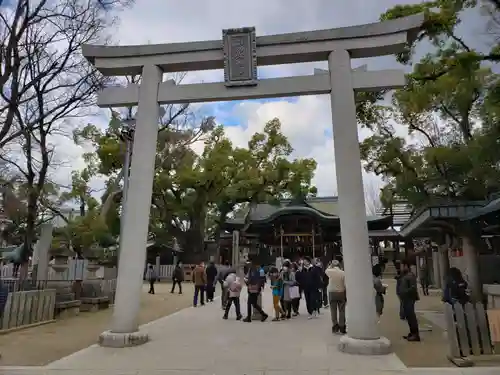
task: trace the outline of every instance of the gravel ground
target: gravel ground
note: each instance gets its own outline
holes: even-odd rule
[[[0,366],[42,366],[78,351],[96,343],[100,333],[109,328],[109,324],[112,312],[112,308],[93,313],[88,312],[82,313],[78,316],[60,320],[54,323],[10,333],[5,335],[0,335]],[[170,294],[171,283],[159,283],[155,285],[156,295],[148,294],[149,285],[144,285],[139,317],[140,325],[173,313],[192,305],[193,287],[191,283],[185,283],[182,295]]]
[[[443,329],[423,318],[417,311],[432,311],[441,312],[443,308],[440,296],[436,294],[429,296],[423,296],[420,292],[420,301],[417,302],[416,308],[421,330],[421,337],[422,341],[419,343],[408,342],[401,337],[408,333],[408,327],[406,322],[399,319],[399,302],[395,293],[395,280],[383,280],[389,286],[386,296],[384,310],[380,323],[381,334],[390,339],[395,353],[407,367],[454,367],[447,359],[448,348],[445,333]]]

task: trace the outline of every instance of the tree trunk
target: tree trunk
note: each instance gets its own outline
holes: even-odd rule
[[[80,200],[79,210],[80,212],[80,217],[84,217],[86,213],[86,207],[85,198],[84,196],[80,196],[79,200]]]
[[[34,187],[30,187],[28,198],[27,210],[26,223],[26,230],[25,234],[23,251],[21,253],[20,266],[19,279],[23,280],[27,277],[28,261],[32,253],[32,245],[36,236],[36,229],[37,207],[38,195]]]

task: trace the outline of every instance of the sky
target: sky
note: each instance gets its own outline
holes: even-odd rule
[[[120,23],[111,32],[115,44],[119,45],[194,41],[212,39],[222,39],[222,29],[249,26],[255,26],[257,35],[264,35],[348,26],[376,22],[381,14],[394,5],[415,2],[406,0],[379,0],[375,1],[357,0],[272,0],[233,1],[225,0],[185,0],[181,1],[167,0],[136,0],[135,6],[120,13]],[[228,136],[238,146],[245,146],[252,134],[263,129],[265,123],[276,116],[281,120],[283,131],[295,149],[293,156],[314,158],[318,164],[314,182],[321,196],[336,195],[336,186],[334,153],[332,137],[332,126],[329,97],[325,95],[303,97],[201,104],[194,107],[200,115],[215,115],[218,123],[224,124]],[[56,171],[56,180],[63,184],[69,182],[71,170],[84,167],[81,155],[85,150],[72,144],[71,140],[65,139],[58,148],[59,157],[69,161]],[[313,68],[327,68],[325,63],[298,64],[258,68],[259,78],[313,74]],[[393,56],[353,61],[353,68],[366,63],[369,70],[399,68]],[[222,71],[190,72],[183,82],[212,82],[224,80]],[[382,183],[377,176],[364,174],[365,186],[377,189]],[[88,120],[105,127],[106,121],[102,117]],[[103,186],[102,178],[92,183],[97,190]],[[360,139],[369,135],[368,131],[359,129]]]

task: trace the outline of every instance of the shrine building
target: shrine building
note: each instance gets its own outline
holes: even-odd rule
[[[300,257],[307,256],[320,258],[325,263],[342,257],[342,240],[340,232],[340,219],[337,214],[338,197],[318,197],[296,200],[282,200],[276,204],[260,203],[252,209],[226,221],[223,225],[220,243],[219,261],[225,261],[234,262],[233,249],[237,248],[244,260],[249,258],[260,264],[270,264],[275,262],[278,257],[294,260]],[[366,216],[370,241],[370,249],[366,249],[375,257],[381,255],[379,244],[383,242],[399,243],[400,235],[393,227],[393,216]],[[239,246],[234,246],[236,240]]]

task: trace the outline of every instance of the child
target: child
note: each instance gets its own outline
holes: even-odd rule
[[[240,278],[234,273],[230,273],[226,278],[224,282],[224,288],[228,288],[228,299],[227,303],[225,307],[225,311],[223,319],[227,320],[230,309],[232,304],[234,304],[236,311],[236,320],[241,320],[242,317],[240,309],[240,296],[242,288],[242,284]]]
[[[284,312],[280,304],[280,300],[282,295],[282,289],[283,285],[277,268],[273,267],[269,273],[271,282],[271,286],[273,299],[273,305],[275,312],[275,317],[272,321],[279,321],[280,317],[284,315]]]

